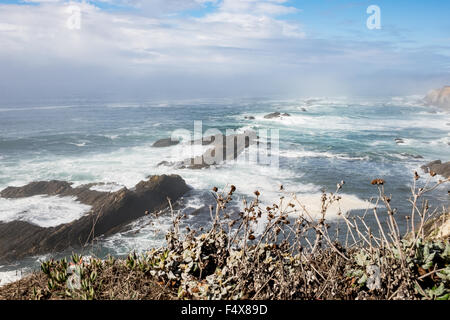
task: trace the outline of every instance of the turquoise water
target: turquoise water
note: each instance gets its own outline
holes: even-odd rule
[[[345,180],[343,206],[347,210],[363,210],[371,197],[376,196],[376,189],[369,182],[376,177],[386,180],[386,192],[395,195],[391,203],[399,208],[400,214],[408,212],[408,199],[414,170],[420,171],[420,166],[437,158],[447,162],[450,157],[450,115],[423,105],[414,97],[373,100],[336,98],[323,98],[288,100],[258,99],[137,102],[73,101],[44,102],[36,104],[6,105],[0,106],[0,190],[8,186],[20,186],[32,181],[55,179],[72,181],[75,185],[93,182],[116,183],[105,187],[111,190],[124,186],[131,187],[151,174],[174,173],[181,175],[194,189],[184,198],[183,207],[190,216],[187,223],[198,225],[208,223],[209,215],[201,208],[212,201],[209,191],[214,186],[236,185],[239,197],[234,205],[239,206],[242,199],[259,189],[265,202],[276,202],[281,195],[292,193],[303,196],[304,202],[314,210],[314,203],[322,189],[334,191],[338,182]],[[199,170],[181,169],[156,165],[165,160],[180,161],[189,157],[188,148],[182,145],[161,149],[151,148],[152,143],[161,138],[169,137],[174,130],[181,129],[194,130],[194,120],[202,120],[204,130],[215,128],[226,134],[227,128],[242,131],[246,129],[279,129],[279,151],[274,153],[280,163],[278,169],[242,158],[209,169]],[[4,199],[0,201],[0,220],[27,219],[27,212],[38,225],[40,217],[48,223],[53,219],[55,225],[69,221],[84,213],[82,207],[71,199],[53,204],[54,199],[42,197],[19,202]],[[169,226],[168,218],[162,217],[151,223],[139,221],[132,225],[132,231],[103,240],[101,247],[103,253],[122,254],[132,249],[140,250],[162,244],[164,237],[154,232],[158,229],[165,231]],[[440,187],[429,196],[434,206],[448,206],[449,200],[446,187]],[[264,115],[273,111],[287,112],[292,116],[279,119],[264,119]],[[24,264],[20,264],[0,270],[0,274],[10,273]],[[64,218],[54,212],[62,210],[67,213]],[[395,138],[402,138],[405,143],[397,144]],[[247,120],[244,116],[254,116],[255,120]],[[279,191],[280,184],[284,186],[284,192]],[[196,214],[189,214],[199,209]]]

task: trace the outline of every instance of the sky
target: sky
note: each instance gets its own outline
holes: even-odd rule
[[[363,1],[327,0],[114,0],[80,1],[48,0],[0,0],[0,101],[19,101],[23,99],[105,98],[114,99],[157,99],[257,97],[370,96],[378,97],[423,94],[431,89],[450,84],[450,1],[378,0]],[[373,4],[380,9],[380,28],[368,28],[367,21],[375,13],[366,11]]]

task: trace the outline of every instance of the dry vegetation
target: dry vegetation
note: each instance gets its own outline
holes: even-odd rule
[[[280,203],[267,207],[262,207],[258,190],[252,202],[244,202],[245,209],[235,216],[227,208],[236,190],[233,185],[223,193],[213,188],[216,206],[210,208],[212,223],[209,230],[180,230],[181,214],[171,208],[173,228],[167,235],[167,246],[138,255],[132,252],[126,259],[86,259],[74,254],[70,263],[65,260],[43,262],[40,271],[12,284],[0,288],[0,298],[7,299],[431,299],[448,300],[450,296],[450,246],[448,238],[433,230],[427,230],[427,220],[442,213],[430,208],[424,195],[450,179],[440,181],[433,185],[416,174],[410,200],[411,212],[407,218],[408,230],[402,235],[399,230],[396,209],[390,207],[391,197],[384,194],[384,180],[376,179],[371,182],[379,193],[372,207],[362,216],[340,215],[341,226],[333,226],[327,219],[327,209],[334,203],[340,201],[339,193],[345,182],[338,183],[336,192],[323,194],[319,218],[312,215],[296,197],[280,199]],[[372,214],[377,227],[372,230],[364,220]],[[255,233],[256,224],[264,224],[262,233]]]

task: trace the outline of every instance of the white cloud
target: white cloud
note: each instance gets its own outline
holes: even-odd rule
[[[197,95],[230,90],[248,95],[275,92],[288,92],[311,95],[315,90],[341,94],[362,84],[361,77],[365,77],[365,88],[371,87],[370,83],[381,82],[379,74],[386,70],[390,72],[412,70],[424,73],[427,67],[421,65],[424,59],[438,67],[442,58],[427,51],[404,52],[391,43],[310,39],[305,33],[300,21],[283,19],[283,15],[299,11],[282,0],[163,0],[144,1],[140,0],[104,0],[118,4],[145,8],[144,11],[103,10],[89,3],[77,3],[82,8],[81,30],[69,30],[66,25],[69,14],[66,9],[69,4],[64,1],[42,3],[38,5],[0,5],[0,96],[9,94],[12,88],[18,90],[24,86],[39,86],[40,90],[55,91],[53,87],[70,84],[72,92],[86,92],[86,87],[97,92],[116,84],[114,91],[135,92],[130,89],[146,83],[146,89],[135,89],[145,92],[150,87],[159,92],[197,91]],[[199,18],[179,14],[171,15],[174,11],[202,6],[211,2],[215,8]],[[157,6],[161,11],[157,14],[142,14],[151,11]],[[378,73],[377,77],[370,78],[374,72]]]
[[[298,38],[303,36],[299,26],[264,15],[253,12],[231,13],[227,11],[226,1],[218,12],[196,19],[185,19],[162,17],[154,18],[125,14],[106,12],[92,5],[84,3],[79,4],[82,13],[81,30],[71,30],[65,27],[68,17],[67,4],[42,4],[38,6],[1,6],[0,15],[0,41],[2,48],[0,55],[8,56],[15,55],[24,59],[40,59],[50,61],[55,58],[108,66],[113,63],[130,66],[137,63],[142,72],[142,64],[161,67],[165,64],[173,68],[194,64],[195,69],[209,63],[237,62],[248,62],[245,56],[239,57],[229,51],[221,51],[220,48],[271,50],[270,46],[265,48],[264,40],[277,39]]]

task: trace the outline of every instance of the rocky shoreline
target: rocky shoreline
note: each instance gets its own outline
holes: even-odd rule
[[[0,196],[9,199],[30,197],[37,195],[45,195],[66,197],[70,196],[75,197],[79,202],[92,206],[90,212],[77,220],[54,227],[45,228],[23,221],[0,222],[0,264],[20,259],[27,256],[58,252],[71,248],[82,247],[96,237],[103,235],[107,236],[118,232],[129,223],[143,216],[147,213],[161,210],[168,207],[168,197],[174,202],[191,189],[179,175],[161,175],[159,176],[151,176],[148,180],[139,182],[132,190],[125,188],[113,193],[89,190],[94,184],[89,184],[74,188],[67,181],[48,181],[32,182],[22,187],[9,187],[0,192]]]

